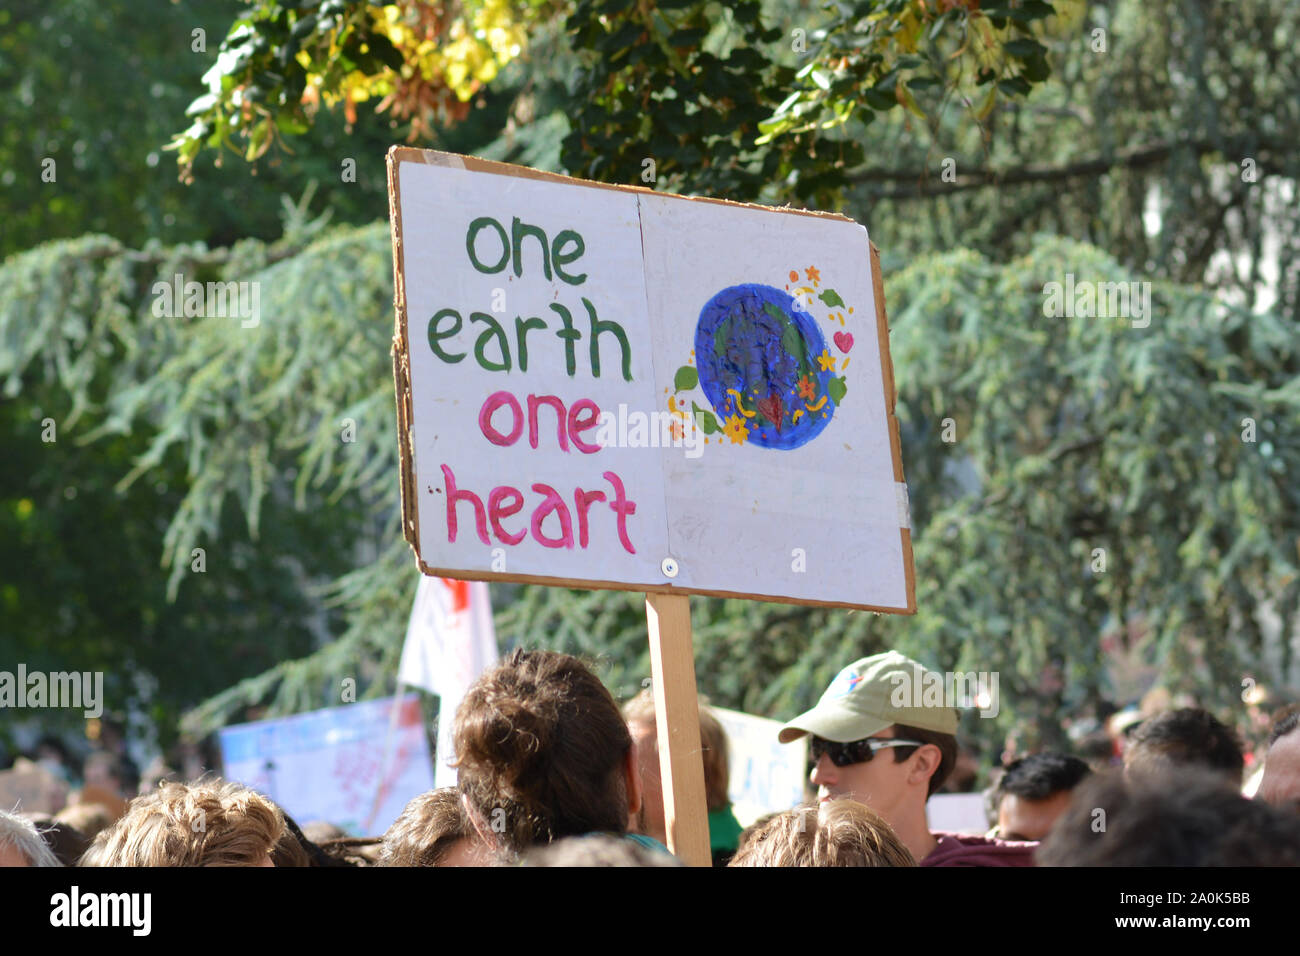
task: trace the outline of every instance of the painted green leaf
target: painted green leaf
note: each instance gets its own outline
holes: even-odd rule
[[[679,368],[675,374],[674,383],[674,390],[679,391],[695,388],[698,383],[698,372],[694,367],[687,365]]]
[[[833,378],[828,382],[827,391],[832,401],[838,405],[844,397],[847,391],[846,381],[844,377]]]
[[[721,433],[722,429],[713,413],[707,410],[700,408],[697,403],[692,402],[692,411],[697,421],[703,429],[706,435],[716,433]]]
[[[845,303],[834,289],[827,288],[822,291],[819,296],[820,300],[826,305],[830,307],[844,307]]]

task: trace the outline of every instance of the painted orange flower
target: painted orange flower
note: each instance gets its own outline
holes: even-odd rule
[[[746,442],[748,435],[748,429],[744,419],[737,415],[733,415],[728,418],[723,431],[733,444],[740,444]]]
[[[808,401],[814,400],[816,393],[816,386],[812,381],[810,376],[805,375],[800,379],[799,388],[799,393],[801,397]]]
[[[820,271],[815,267],[808,267],[806,270],[806,274],[809,281],[816,283],[820,283]]]
[[[834,370],[836,362],[835,358],[831,357],[827,348],[818,358],[819,367],[821,371]]]

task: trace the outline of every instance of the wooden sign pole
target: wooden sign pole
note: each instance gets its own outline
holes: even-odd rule
[[[710,867],[711,861],[698,705],[690,617],[689,598],[684,595],[648,593],[646,602],[661,775],[668,847],[680,859],[690,866]]]

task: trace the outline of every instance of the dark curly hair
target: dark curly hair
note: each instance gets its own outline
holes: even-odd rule
[[[1045,800],[1059,792],[1072,790],[1092,772],[1085,762],[1075,757],[1058,752],[1048,751],[1029,755],[1008,764],[995,789],[995,806],[1000,804],[1002,797],[1011,794],[1026,800],[1039,801]]]
[[[1144,867],[1273,866],[1300,866],[1300,817],[1245,798],[1219,773],[1196,767],[1175,767],[1158,776],[1145,774],[1130,777],[1120,773],[1095,774],[1075,789],[1071,804],[1034,856],[1038,866],[1140,866]]]
[[[1244,764],[1241,742],[1233,731],[1207,711],[1199,708],[1183,708],[1162,713],[1144,722],[1134,733],[1125,751],[1125,769],[1142,772],[1163,770],[1171,766],[1197,766],[1217,771],[1239,783]]]

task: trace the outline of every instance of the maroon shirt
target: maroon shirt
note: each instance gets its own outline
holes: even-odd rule
[[[1033,854],[1040,845],[1036,842],[1009,841],[981,836],[933,831],[932,835],[939,839],[935,849],[918,864],[923,867],[944,866],[971,867],[1001,867],[1005,866],[1026,867],[1034,865]]]

